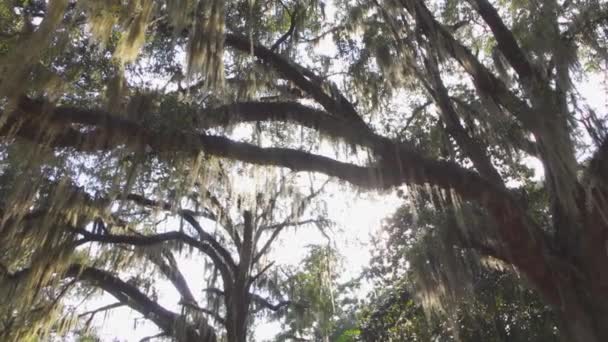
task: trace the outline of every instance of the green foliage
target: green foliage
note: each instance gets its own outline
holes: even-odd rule
[[[299,336],[314,336],[318,338],[329,335],[333,332],[337,307],[336,299],[337,293],[337,279],[340,272],[340,264],[336,251],[328,246],[311,246],[309,251],[302,263],[301,269],[289,276],[284,285],[291,301],[299,304],[292,310],[288,311],[284,319],[288,334]]]
[[[340,335],[336,341],[337,342],[353,342],[358,341],[359,336],[361,335],[361,331],[358,329],[350,329],[345,331]]]
[[[368,271],[369,279],[376,284],[377,289],[368,300],[369,304],[362,311],[362,337],[364,341],[394,340],[427,341],[431,340],[450,341],[559,341],[556,317],[534,292],[526,287],[520,278],[495,260],[482,258],[479,254],[462,248],[452,232],[459,228],[449,224],[450,213],[423,207],[418,207],[415,217],[409,207],[403,207],[383,226],[385,238],[376,240],[376,253]]]

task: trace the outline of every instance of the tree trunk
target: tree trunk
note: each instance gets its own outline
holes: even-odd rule
[[[596,209],[593,213],[587,213],[586,221],[579,233],[580,237],[579,246],[577,253],[571,253],[568,258],[570,266],[561,273],[555,280],[559,295],[557,303],[552,301],[561,319],[563,334],[567,341],[582,341],[599,342],[608,341],[608,228],[602,219],[596,215],[600,212]]]
[[[249,311],[249,298],[248,294],[239,293],[234,296],[231,301],[230,306],[227,306],[228,310],[226,320],[227,342],[246,342]]]
[[[561,321],[562,334],[565,341],[582,342],[599,342],[608,341],[608,301],[601,296],[592,294],[586,295],[580,291],[572,290],[568,293],[564,292],[563,305],[559,310]]]

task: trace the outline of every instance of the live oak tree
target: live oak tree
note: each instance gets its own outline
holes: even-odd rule
[[[138,179],[151,187],[156,176],[189,183],[185,174],[198,174],[212,157],[251,165],[285,167],[295,171],[324,173],[363,189],[388,189],[402,185],[435,198],[434,205],[461,208],[462,204],[476,205],[491,222],[476,227],[465,246],[513,266],[557,313],[569,340],[598,341],[608,340],[608,277],[606,273],[608,144],[603,117],[588,107],[576,89],[576,79],[605,71],[607,36],[606,4],[598,0],[584,1],[557,0],[502,2],[483,0],[454,1],[394,0],[331,3],[338,19],[327,18],[329,5],[318,1],[85,1],[52,0],[2,3],[0,35],[3,154],[14,168],[28,160],[10,181],[14,186],[3,199],[2,242],[9,278],[30,267],[35,289],[57,289],[47,285],[57,272],[69,275],[72,268],[56,270],[47,266],[74,257],[69,248],[55,248],[70,241],[50,218],[28,238],[12,232],[24,231],[29,208],[40,208],[36,179],[83,179],[120,194]],[[63,213],[68,206],[70,220],[101,216],[77,199],[62,195],[48,197],[46,205]],[[529,171],[525,160],[539,160],[544,172],[544,181],[533,190],[540,199],[528,197]],[[334,59],[317,54],[310,44],[332,36],[338,52]],[[233,127],[254,126],[245,138],[230,134]],[[334,158],[327,155],[327,145],[342,146]],[[35,290],[28,297],[41,298]],[[491,226],[496,234],[485,234]]]
[[[217,196],[195,184],[193,190],[174,203],[155,200],[134,192],[113,197],[91,197],[83,188],[56,183],[38,184],[37,197],[65,196],[70,204],[57,207],[36,207],[20,218],[19,237],[27,239],[35,235],[27,229],[50,228],[58,235],[44,234],[46,240],[56,239],[53,249],[64,258],[58,259],[48,251],[32,251],[30,266],[11,271],[16,265],[4,266],[11,256],[6,256],[3,265],[3,285],[7,295],[2,310],[3,325],[2,334],[4,340],[19,340],[31,337],[62,334],[67,329],[77,329],[86,332],[95,316],[122,306],[128,306],[153,322],[162,332],[157,336],[165,336],[181,341],[216,341],[220,335],[227,341],[245,341],[256,313],[263,311],[284,311],[288,306],[298,304],[291,300],[282,300],[271,275],[273,263],[266,256],[283,230],[314,225],[323,230],[330,223],[321,217],[305,220],[298,220],[322,189],[316,190],[298,200],[293,178],[284,177],[266,186],[267,194],[257,193],[254,202],[239,194],[232,203],[227,181],[222,183],[223,194]],[[99,288],[114,297],[116,302],[83,313],[72,307],[61,307],[59,301],[70,294],[78,300],[86,300]],[[179,294],[181,311],[175,313],[156,303],[157,291],[164,291],[155,281],[154,273],[158,273],[170,283]],[[203,298],[198,297],[187,282],[187,272],[205,272],[209,274]],[[182,271],[176,253],[188,258],[204,255],[210,265]],[[176,217],[181,221],[169,225],[179,226],[179,231],[163,229],[164,222]],[[75,213],[72,206],[88,207],[89,215],[80,212],[76,218],[69,217]],[[28,324],[33,318],[52,325],[32,326]],[[40,277],[45,277],[44,293],[29,293],[41,291]],[[60,315],[60,322],[53,321],[51,315]],[[46,268],[37,270],[38,262]],[[246,206],[251,206],[254,210],[242,210]],[[55,206],[62,201],[50,201]],[[71,293],[75,285],[81,286]],[[46,220],[53,220],[49,227]],[[132,187],[140,188],[138,182]]]

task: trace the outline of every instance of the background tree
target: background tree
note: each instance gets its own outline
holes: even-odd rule
[[[75,235],[58,227],[94,219],[87,197],[66,195],[66,184],[76,183],[113,198],[139,184],[146,190],[159,186],[170,203],[213,159],[323,173],[366,189],[387,189],[405,184],[414,192],[427,193],[435,207],[476,207],[488,218],[462,243],[514,267],[559,315],[563,333],[573,341],[608,341],[608,311],[605,243],[608,239],[606,184],[608,143],[605,132],[605,117],[588,107],[574,80],[606,70],[606,4],[599,1],[520,1],[510,4],[485,0],[455,1],[404,0],[333,2],[337,19],[326,18],[326,4],[316,1],[169,1],[134,0],[110,2],[56,0],[3,2],[0,12],[0,97],[4,170],[11,170],[2,212],[3,284],[29,268],[27,279],[15,278],[28,289],[17,299],[34,301],[56,297],[52,274],[79,274],[81,278],[94,273],[70,273]],[[545,176],[534,192],[545,201],[528,199],[529,159],[540,162]],[[332,34],[338,51],[336,56],[317,55],[309,44]],[[31,208],[45,208],[45,220],[35,229],[27,229]],[[335,155],[328,154],[321,136],[340,148]],[[47,178],[62,185],[58,191],[44,191]],[[214,178],[198,180],[205,187],[218,184]],[[93,207],[98,216],[108,216],[107,207]],[[175,317],[163,312],[161,322],[173,322]],[[30,308],[5,304],[3,308]]]
[[[217,336],[226,333],[226,341],[245,341],[255,313],[264,310],[277,311],[293,302],[283,300],[277,304],[258,293],[267,287],[266,277],[274,262],[263,260],[281,232],[286,228],[316,224],[322,230],[330,224],[320,216],[306,220],[298,220],[322,189],[317,189],[293,204],[285,204],[286,191],[290,191],[288,199],[294,201],[293,178],[283,177],[270,192],[257,194],[252,201],[239,195],[236,206],[231,204],[232,194],[215,195],[195,182],[191,191],[186,191],[187,196],[167,195],[177,204],[151,199],[146,194],[130,193],[113,197],[92,197],[85,191],[70,184],[47,183],[50,193],[38,192],[38,197],[67,196],[67,203],[88,209],[87,213],[79,212],[76,218],[71,217],[72,206],[31,208],[15,228],[15,234],[27,239],[31,229],[47,227],[65,239],[55,251],[58,255],[48,255],[46,250],[34,251],[30,266],[13,272],[14,265],[3,266],[3,280],[8,294],[3,307],[4,328],[2,332],[4,340],[40,337],[45,339],[46,334],[61,334],[76,327],[86,332],[95,316],[122,306],[128,306],[156,324],[161,331],[161,336],[168,336],[181,341],[215,341]],[[209,272],[207,297],[196,298],[180,268],[175,252],[190,259],[202,254],[211,262],[207,270],[202,264],[199,272]],[[111,295],[118,301],[86,312],[78,312],[79,308],[61,307],[60,300],[67,296],[88,299],[98,288]],[[180,295],[181,312],[171,312],[157,303],[159,286],[154,275],[157,271]],[[36,268],[38,262],[49,269],[42,284]],[[64,313],[65,318],[56,323],[51,315]],[[173,221],[170,225],[180,230],[167,230],[166,220]],[[255,210],[241,210],[250,204]],[[242,217],[241,221],[235,220],[232,213]],[[44,226],[50,217],[52,225]],[[210,227],[204,228],[203,219]],[[190,249],[184,256],[184,248]],[[30,291],[42,291],[32,295]],[[138,188],[137,179],[133,187]],[[228,189],[224,181],[223,190]],[[81,286],[74,288],[77,281]]]
[[[305,257],[299,266],[283,271],[285,279],[281,281],[281,286],[291,301],[302,304],[286,311],[277,318],[281,320],[282,332],[276,337],[275,341],[337,341],[344,342],[353,341],[358,333],[356,317],[353,316],[357,302],[354,291],[359,285],[356,279],[341,284],[341,275],[344,271],[345,259],[330,245],[310,245]]]

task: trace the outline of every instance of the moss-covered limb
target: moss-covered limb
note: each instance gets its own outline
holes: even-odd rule
[[[176,242],[186,244],[195,248],[204,254],[210,257],[216,267],[220,270],[222,277],[225,282],[230,282],[233,277],[233,268],[229,265],[212,245],[205,241],[200,241],[182,232],[175,231],[150,235],[129,235],[107,234],[95,234],[81,228],[72,227],[71,229],[83,236],[83,239],[79,240],[77,244],[81,245],[90,242],[95,242],[105,244],[124,244],[136,246],[148,246],[157,245],[170,242]]]
[[[547,84],[536,83],[528,87],[520,82],[525,91],[524,97],[520,97],[513,92],[473,55],[471,51],[454,37],[452,33],[437,20],[422,0],[401,0],[401,4],[410,15],[414,17],[421,31],[428,39],[432,48],[439,53],[446,53],[460,64],[465,71],[471,76],[480,97],[492,100],[507,110],[518,119],[524,128],[533,133],[538,143],[539,151],[538,155],[544,165],[547,182],[553,204],[553,225],[559,235],[559,240],[564,244],[563,249],[576,254],[576,250],[571,247],[577,243],[570,243],[578,240],[580,233],[577,222],[581,220],[576,194],[581,192],[576,173],[577,164],[574,155],[572,141],[566,124],[568,115],[560,106],[557,96]]]
[[[155,208],[160,208],[167,211],[174,211],[186,221],[190,224],[193,229],[198,233],[200,242],[209,243],[221,257],[229,268],[234,271],[236,269],[236,265],[230,253],[210,234],[204,231],[200,224],[195,217],[195,213],[186,209],[178,209],[166,202],[157,201],[148,199],[140,195],[134,194],[127,194],[122,198],[143,206]],[[206,215],[204,216],[210,219],[214,219],[214,216]]]
[[[432,85],[432,89],[428,89],[440,109],[440,113],[446,126],[448,133],[452,136],[459,146],[471,160],[479,173],[497,185],[504,185],[502,177],[492,163],[488,154],[488,146],[485,146],[471,137],[462,125],[461,120],[450,98],[449,93],[442,79],[436,57],[431,55],[425,59],[425,65],[429,81]]]
[[[333,86],[319,82],[320,78],[305,68],[298,65],[284,58],[278,54],[259,44],[253,45],[253,52],[255,56],[264,62],[269,64],[285,78],[291,81],[298,87],[310,95],[329,112],[337,116],[344,117],[352,123],[363,127],[367,126],[350,101]],[[251,43],[249,39],[235,34],[227,34],[225,37],[225,44],[242,52],[247,53],[251,53]],[[329,95],[325,89],[329,89]]]
[[[476,58],[472,52],[452,35],[448,29],[438,22],[429,9],[425,6],[423,2],[418,0],[400,0],[403,7],[414,17],[425,34],[431,39],[433,39],[434,47],[446,52],[461,65],[464,70],[470,75],[481,95],[490,99],[504,106],[509,112],[520,120],[528,130],[532,131],[540,125],[531,108],[522,100],[517,97],[507,86]]]
[[[559,176],[554,185],[562,194],[572,192],[574,174],[572,170],[574,157],[572,151],[570,138],[560,125],[564,121],[561,116],[556,124],[555,115],[560,111],[555,108],[548,106],[553,102],[555,95],[546,85],[540,84],[535,85],[534,94],[528,94],[534,105],[530,106],[522,99],[517,96],[497,77],[475,57],[471,51],[454,37],[433,15],[423,2],[418,0],[401,0],[403,7],[414,17],[426,36],[431,40],[433,47],[439,51],[446,51],[470,75],[480,96],[491,99],[505,108],[520,121],[523,127],[534,134],[539,146],[539,156],[546,165],[547,172]]]
[[[84,265],[75,263],[67,265],[61,272],[61,278],[70,279],[68,285],[76,281],[85,282],[101,289],[115,297],[119,302],[106,307],[83,314],[83,315],[94,314],[103,310],[109,310],[119,306],[126,305],[137,311],[157,325],[160,329],[174,337],[179,341],[190,342],[200,341],[211,342],[216,342],[215,331],[203,318],[199,317],[195,327],[187,322],[185,318],[166,309],[155,302],[133,285],[123,281],[115,275],[107,271]],[[8,281],[18,284],[29,278],[33,269],[26,268],[17,272],[3,275],[3,281]]]
[[[225,127],[231,124],[245,122],[277,121],[291,123],[316,130],[325,136],[332,137],[372,148],[377,147],[379,140],[377,136],[370,130],[343,118],[334,116],[326,111],[306,106],[296,102],[239,102],[205,110],[202,116],[205,120],[201,123],[201,127],[213,127],[218,126]]]
[[[520,80],[526,83],[545,83],[543,76],[536,67],[532,65],[519,45],[512,31],[507,27],[494,6],[487,0],[469,0],[486,23],[491,30],[498,44],[499,49],[517,73]]]
[[[196,328],[186,322],[185,318],[164,308],[144,294],[134,286],[123,281],[114,275],[106,271],[92,267],[78,264],[72,264],[65,273],[63,277],[75,278],[82,282],[87,282],[102,289],[130,307],[139,312],[154,323],[165,332],[174,336],[180,341],[187,342],[216,342],[216,335],[214,330],[206,321],[199,321]]]
[[[513,145],[516,148],[531,156],[538,158],[539,152],[539,148],[537,143],[530,140],[526,133],[521,128],[514,124],[507,135],[507,137]],[[466,112],[474,113],[476,117],[482,117],[482,114],[480,113],[478,108],[476,108],[469,103],[457,97],[449,97],[457,106],[461,110],[468,111]]]
[[[474,201],[487,208],[500,225],[503,241],[509,250],[512,262],[537,283],[546,287],[552,298],[558,300],[557,290],[554,283],[554,260],[545,234],[529,220],[520,204],[508,191],[497,186],[478,174],[452,162],[429,159],[405,145],[393,143],[386,138],[382,138],[384,149],[378,152],[382,159],[378,164],[366,167],[351,164],[297,150],[281,148],[263,148],[247,143],[236,142],[224,137],[205,135],[172,134],[168,135],[164,132],[153,132],[125,120],[112,121],[112,117],[106,114],[104,123],[98,123],[110,132],[108,138],[99,133],[94,137],[98,140],[98,146],[108,148],[126,140],[134,135],[138,135],[144,139],[140,143],[162,151],[203,152],[220,157],[261,165],[271,165],[285,167],[298,171],[320,172],[349,182],[355,185],[366,188],[386,188],[402,184],[419,185],[429,184],[444,189],[452,189],[464,199]],[[77,148],[83,139],[72,141],[72,146]]]
[[[370,136],[382,161],[376,165],[365,167],[355,165],[297,150],[282,148],[262,148],[246,143],[236,142],[225,137],[185,132],[168,133],[163,131],[153,131],[131,121],[114,117],[102,111],[79,109],[77,114],[67,107],[60,107],[45,116],[53,123],[68,128],[65,133],[58,129],[51,144],[60,146],[87,150],[91,145],[100,150],[107,150],[129,144],[132,137],[138,137],[137,145],[146,146],[157,152],[175,151],[195,153],[201,151],[224,158],[233,159],[260,165],[271,165],[287,167],[297,171],[313,171],[327,174],[366,188],[385,188],[405,183],[423,185],[427,183],[447,188],[463,189],[473,184],[478,188],[493,189],[483,177],[454,163],[438,161],[424,157],[420,153],[404,144],[398,144],[380,136]],[[46,127],[39,118],[43,114],[41,105],[25,99],[21,113],[30,122],[33,132],[40,132]],[[99,129],[89,133],[82,133],[69,128],[72,123],[88,124]],[[23,128],[17,128],[17,134],[40,142],[44,142],[38,134],[23,132]],[[495,193],[493,197],[500,201],[511,197],[504,193]],[[482,197],[473,198],[470,190],[466,198],[479,201]],[[349,140],[350,143],[358,144],[359,140]],[[7,123],[5,128],[11,127]]]

